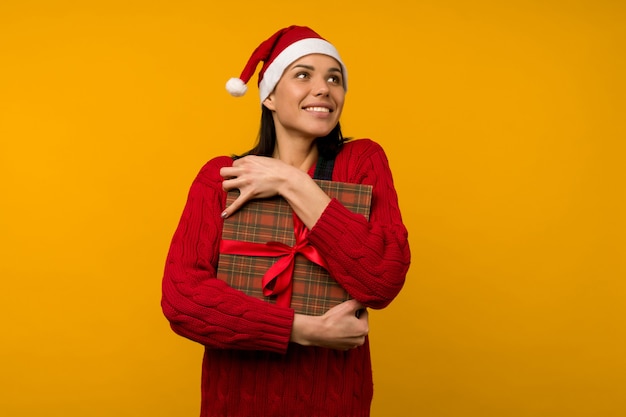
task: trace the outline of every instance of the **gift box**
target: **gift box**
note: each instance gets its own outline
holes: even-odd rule
[[[307,241],[308,230],[281,196],[266,199],[252,200],[224,221],[217,274],[217,278],[225,281],[232,287],[259,299],[285,306],[290,306],[298,313],[309,315],[322,315],[330,308],[350,298],[348,294],[328,273],[324,259]],[[331,198],[336,198],[348,209],[369,219],[372,189],[371,185],[353,184],[321,180],[314,180]],[[231,204],[239,194],[238,189],[228,193],[227,205]]]

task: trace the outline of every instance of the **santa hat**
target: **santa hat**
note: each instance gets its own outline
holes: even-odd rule
[[[344,87],[347,91],[347,71],[335,47],[311,29],[303,26],[291,26],[280,30],[258,46],[248,61],[239,78],[230,78],[226,84],[226,88],[230,94],[236,97],[243,96],[247,90],[247,84],[253,75],[259,63],[263,60],[263,65],[259,73],[258,83],[261,101],[265,100],[274,89],[286,68],[292,63],[303,56],[316,53],[327,55],[337,60],[341,66]]]

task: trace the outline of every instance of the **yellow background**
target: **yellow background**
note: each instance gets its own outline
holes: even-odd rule
[[[625,142],[626,6],[619,0],[449,1],[366,0],[329,2],[119,1],[7,1],[0,4],[0,326],[0,416],[194,416],[198,414],[201,347],[172,333],[160,311],[160,280],[167,249],[191,182],[201,165],[214,155],[245,151],[252,146],[257,131],[259,102],[254,84],[245,98],[233,99],[223,89],[228,77],[237,76],[255,46],[279,28],[293,23],[310,25],[338,46],[350,71],[350,88],[342,121],[346,136],[375,138],[388,152],[412,246],[413,260],[405,289],[388,309],[371,313],[371,331],[375,384],[374,417],[626,416],[626,301]]]

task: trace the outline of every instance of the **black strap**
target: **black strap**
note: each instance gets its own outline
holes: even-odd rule
[[[320,155],[317,162],[316,167],[314,174],[314,179],[327,180],[332,180],[332,175],[334,166],[335,158],[330,159],[323,157],[325,156]]]

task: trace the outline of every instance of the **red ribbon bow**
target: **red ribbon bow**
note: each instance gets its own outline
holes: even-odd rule
[[[312,262],[327,269],[326,263],[317,250],[308,242],[308,230],[294,212],[293,217],[294,226],[295,244],[292,248],[284,243],[273,241],[265,243],[245,242],[230,240],[222,240],[220,247],[221,253],[236,255],[280,257],[266,272],[262,279],[263,292],[265,296],[276,295],[276,304],[285,307],[289,307],[293,288],[292,282],[296,254],[300,254]]]

